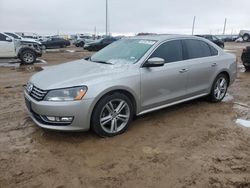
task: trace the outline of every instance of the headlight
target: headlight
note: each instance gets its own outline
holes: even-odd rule
[[[46,101],[72,101],[81,100],[83,98],[87,91],[87,87],[85,86],[81,86],[79,87],[69,88],[54,90],[49,91],[47,94],[44,99]]]

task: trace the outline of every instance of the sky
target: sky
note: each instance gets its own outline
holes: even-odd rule
[[[192,27],[193,17],[196,16],[195,30],[195,34],[222,34],[224,21],[227,17],[227,22],[226,33],[229,34],[233,33],[238,34],[240,29],[250,29],[250,0],[152,0],[109,0],[109,30],[111,34],[132,35],[140,32],[161,33],[192,34]],[[105,0],[0,0],[0,31],[25,32],[32,32],[40,34],[58,34],[94,33],[95,27],[98,34],[105,34]]]

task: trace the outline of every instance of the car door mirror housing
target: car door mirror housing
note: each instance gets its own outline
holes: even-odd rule
[[[12,39],[8,37],[6,37],[6,41],[8,42],[12,42]]]
[[[157,67],[164,66],[165,62],[165,60],[161,58],[156,57],[148,59],[146,63],[145,62],[144,67]]]

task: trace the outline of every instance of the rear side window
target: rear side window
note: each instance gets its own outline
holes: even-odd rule
[[[0,41],[6,41],[6,36],[0,33]]]
[[[151,56],[150,58],[156,57],[164,59],[166,63],[175,62],[183,60],[182,45],[182,44],[180,40],[175,40],[177,41],[170,41],[163,44],[158,47]]]
[[[211,56],[217,56],[218,54],[218,50],[213,47],[214,46],[209,45],[211,53]]]
[[[211,48],[210,47],[206,42],[198,40],[188,39],[189,40],[184,40],[184,43],[187,59],[192,59],[206,57],[212,56]],[[216,50],[215,48],[214,50]]]

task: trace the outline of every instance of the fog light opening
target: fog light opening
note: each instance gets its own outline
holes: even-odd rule
[[[73,121],[73,117],[65,117],[51,116],[43,116],[43,120],[44,118],[47,122],[52,123],[71,123]]]

